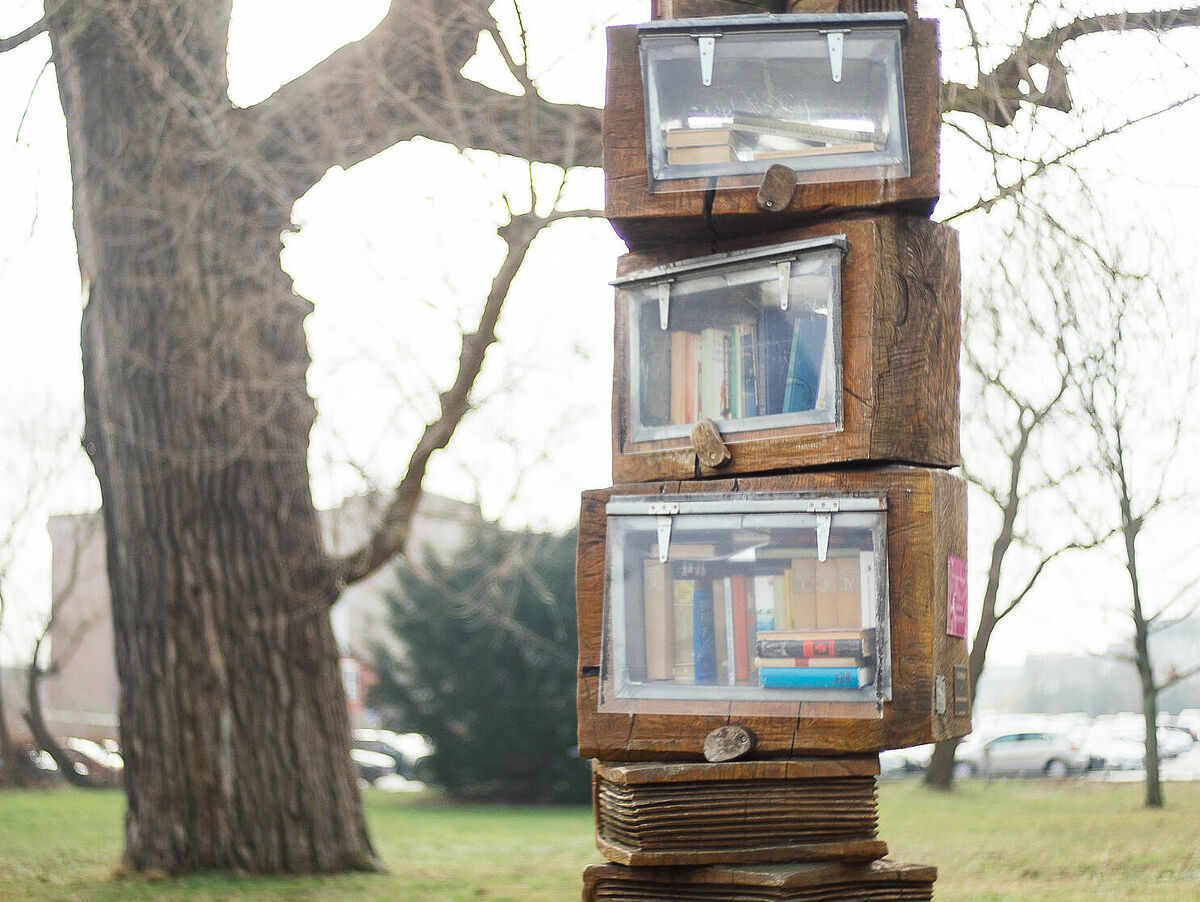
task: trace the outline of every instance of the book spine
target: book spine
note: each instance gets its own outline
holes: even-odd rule
[[[814,558],[793,558],[790,570],[790,586],[791,590],[790,603],[791,616],[790,620],[792,629],[813,629],[819,625],[817,621],[816,570],[817,563]]]
[[[731,649],[730,659],[733,663],[733,683],[745,683],[748,679],[749,655],[749,646],[747,632],[753,621],[748,615],[746,593],[746,576],[737,573],[727,580],[729,595],[731,599],[730,611],[731,623],[730,633]]]
[[[860,560],[858,554],[851,552],[852,556],[836,557],[835,563],[836,591],[835,595],[836,607],[836,622],[837,627],[853,628],[865,626],[862,619],[862,608],[860,586]]]
[[[861,623],[863,627],[874,627],[877,623],[877,595],[875,564],[875,553],[871,551],[860,551],[859,556],[859,580]]]
[[[759,684],[764,688],[849,688],[856,689],[866,685],[873,680],[869,668],[773,668],[759,667]]]
[[[837,565],[834,559],[828,558],[824,561],[815,561],[815,604],[816,614],[814,626],[819,629],[832,629],[840,627],[837,610]]]
[[[761,631],[770,631],[776,629],[775,616],[774,587],[775,576],[770,575],[757,575],[753,577],[755,621],[756,632]]]
[[[674,663],[673,642],[674,613],[672,604],[668,602],[666,566],[655,560],[645,560],[644,565],[644,605],[646,656],[646,675],[649,680],[672,680]]]
[[[866,658],[851,656],[843,657],[813,658],[759,657],[754,658],[756,667],[761,668],[799,667],[804,668],[828,668],[832,667],[845,668],[855,668],[865,666],[870,663]]]
[[[695,579],[694,584],[692,609],[693,619],[693,642],[694,682],[699,683],[715,683],[717,679],[717,656],[712,587],[708,579]]]
[[[673,680],[678,683],[695,683],[694,646],[693,634],[694,630],[693,602],[695,581],[680,579],[674,581],[672,587],[673,611],[673,657],[672,672]]]
[[[721,577],[711,581],[712,610],[714,629],[714,650],[716,665],[716,683],[726,685],[730,683],[731,664],[732,658],[730,644],[732,638],[729,620],[729,607],[728,578]]]
[[[860,639],[813,639],[799,640],[757,639],[757,658],[797,658],[870,657],[873,653],[873,647],[868,649],[865,637]]]

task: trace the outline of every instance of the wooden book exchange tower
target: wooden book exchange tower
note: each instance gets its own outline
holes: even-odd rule
[[[597,843],[607,863],[585,869],[584,900],[914,900],[931,898],[936,868],[892,862],[876,832],[878,751],[962,736],[970,729],[966,642],[966,491],[959,467],[960,274],[956,232],[928,219],[939,195],[939,48],[936,22],[918,19],[914,2],[830,2],[753,3],[657,1],[650,24],[611,28],[603,137],[607,217],[631,250],[617,266],[612,487],[582,495],[577,571],[579,748],[592,760]]]

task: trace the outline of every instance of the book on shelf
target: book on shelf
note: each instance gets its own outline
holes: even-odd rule
[[[871,665],[871,659],[862,656],[822,657],[809,658],[803,657],[766,657],[756,656],[754,660],[755,666],[759,668],[786,667],[817,668],[828,667],[853,668]]]
[[[673,636],[675,616],[673,602],[668,603],[668,592],[667,565],[647,558],[643,563],[643,608],[645,627],[646,676],[648,680],[670,680],[674,678]]]
[[[693,681],[698,684],[704,683],[709,684],[717,682],[718,670],[718,660],[714,611],[714,595],[711,581],[705,577],[680,582],[692,584],[693,646]]]
[[[756,656],[762,658],[870,657],[875,656],[876,634],[874,629],[854,630],[758,631],[756,645]]]
[[[671,423],[688,423],[698,420],[697,411],[696,377],[697,369],[696,356],[699,333],[678,330],[670,332],[671,338],[670,388],[671,396],[670,409]]]
[[[759,685],[765,688],[813,688],[858,689],[872,684],[875,678],[874,667],[836,667],[826,668],[764,667],[759,666]]]
[[[885,136],[874,130],[851,129],[810,122],[754,115],[743,112],[734,112],[730,127],[731,132],[792,138],[816,144],[826,144],[833,142],[844,144],[869,143],[873,149],[880,149],[886,142]]]
[[[814,561],[814,593],[815,620],[811,624],[818,629],[834,629],[847,626],[857,626],[857,623],[843,624],[838,621],[836,604],[837,576],[837,565],[834,557],[827,557],[825,561]]]
[[[757,345],[756,373],[758,377],[756,392],[759,415],[771,415],[783,412],[783,408],[792,330],[785,313],[777,307],[767,305],[759,311],[755,326]]]
[[[793,322],[791,340],[786,375],[782,413],[794,412],[815,409],[818,405],[822,372],[825,355],[826,323],[824,316],[799,316]]]
[[[734,133],[732,129],[727,127],[676,127],[667,129],[663,139],[663,146],[669,149],[726,144],[731,144],[734,139]]]
[[[744,683],[748,681],[750,660],[749,653],[750,643],[757,632],[750,632],[754,627],[754,607],[748,604],[747,593],[747,577],[743,574],[735,574],[727,578],[728,596],[730,600],[729,613],[730,618],[729,637],[732,652],[730,658],[733,664],[733,682]]]
[[[818,626],[815,587],[816,567],[817,563],[814,557],[795,557],[791,561],[789,585],[790,589],[790,621],[792,628],[810,628]],[[785,629],[789,627],[779,627]]]
[[[677,579],[672,583],[673,626],[672,633],[672,680],[678,683],[695,683],[696,677],[694,642],[694,597],[697,580]]]
[[[800,144],[794,148],[776,148],[751,151],[750,156],[752,160],[777,159],[785,159],[797,157],[825,156],[839,154],[871,152],[880,149],[876,144],[869,142],[846,143],[804,146]]]
[[[758,415],[756,385],[757,381],[754,326],[750,323],[739,323],[734,326],[735,347],[740,352],[737,356],[738,364],[738,379],[733,383],[741,387],[738,399],[738,415],[745,417],[753,417]]]
[[[694,165],[735,162],[738,158],[734,148],[731,144],[716,144],[712,145],[677,147],[668,147],[666,151],[667,165]]]
[[[755,574],[752,579],[754,603],[756,634],[759,631],[772,630],[776,629],[775,610],[775,582],[778,576],[774,574]]]

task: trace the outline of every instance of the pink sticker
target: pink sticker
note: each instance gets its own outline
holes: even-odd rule
[[[965,560],[952,556],[948,556],[948,594],[947,617],[947,633],[953,636],[965,638],[967,629],[967,570]]]

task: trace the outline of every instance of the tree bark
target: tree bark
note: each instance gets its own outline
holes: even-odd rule
[[[309,359],[302,323],[311,305],[294,295],[277,262],[292,206],[267,171],[249,166],[231,131],[223,64],[230,3],[182,4],[137,0],[120,4],[80,5],[51,34],[72,164],[75,226],[85,293],[82,329],[86,421],[84,441],[101,486],[120,691],[120,734],[126,765],[125,865],[133,870],[174,872],[212,868],[250,872],[324,872],[377,868],[349,755],[349,723],[328,611],[338,592],[324,561],[305,457],[315,408],[304,386]]]

